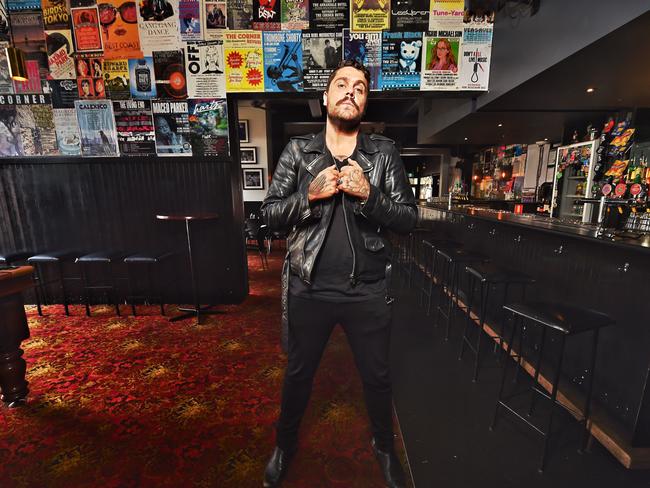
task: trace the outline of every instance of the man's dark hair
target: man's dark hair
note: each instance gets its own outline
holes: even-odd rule
[[[329,91],[329,87],[337,72],[341,69],[345,67],[352,67],[362,72],[365,78],[369,89],[370,87],[370,73],[368,69],[361,63],[355,60],[342,60],[338,65],[332,72],[329,77],[327,83],[325,91]]]

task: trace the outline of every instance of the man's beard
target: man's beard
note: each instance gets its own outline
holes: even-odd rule
[[[355,132],[359,127],[365,111],[360,111],[356,102],[353,102],[357,108],[358,112],[358,116],[351,118],[346,118],[339,116],[333,109],[330,113],[329,109],[327,116],[331,123],[338,127],[342,132],[349,132],[347,133]],[[335,107],[343,103],[341,100]]]

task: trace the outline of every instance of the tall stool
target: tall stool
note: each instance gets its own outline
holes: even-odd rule
[[[157,299],[160,307],[161,315],[165,315],[162,287],[159,285],[154,293],[153,277],[152,279],[153,268],[173,255],[171,252],[160,252],[158,253],[141,253],[129,255],[123,259],[127,267],[128,287],[129,293],[126,297],[126,302],[131,305],[133,315],[136,316],[136,300],[141,299],[146,303],[151,303],[151,299]],[[136,286],[133,284],[137,281],[133,267],[140,267],[142,266],[146,267],[147,287],[143,294],[136,294]]]
[[[32,252],[24,251],[20,251],[18,252],[0,253],[0,266],[11,266],[17,263],[22,263],[26,262],[27,258],[33,254]]]
[[[437,273],[441,286],[443,300],[436,306],[436,315],[433,326],[438,327],[441,316],[446,322],[445,342],[448,340],[453,319],[453,307],[454,301],[460,307],[458,303],[458,297],[460,286],[460,269],[466,265],[483,262],[490,260],[485,255],[461,249],[450,249],[440,248],[436,250],[436,258],[439,262]]]
[[[557,395],[564,356],[566,338],[592,332],[592,348],[590,362],[590,372],[587,388],[586,400],[582,414],[584,425],[581,449],[585,448],[589,439],[589,420],[599,334],[601,328],[615,324],[614,320],[607,315],[593,310],[570,305],[554,303],[533,302],[505,305],[505,310],[511,312],[513,317],[513,327],[507,343],[507,357],[512,355],[512,346],[517,330],[521,335],[524,319],[541,327],[541,335],[539,349],[534,367],[535,371],[530,391],[531,399],[527,416],[533,415],[534,401],[537,394],[548,400],[550,408],[545,429],[536,425],[507,403],[514,397],[528,392],[528,389],[504,396],[505,383],[508,367],[504,365],[502,373],[499,392],[494,415],[490,430],[495,428],[500,407],[502,407],[521,420],[544,438],[544,442],[539,467],[541,473],[545,467],[549,440],[552,429],[553,417],[558,404]],[[553,375],[550,396],[539,382],[540,370],[544,357],[545,342],[547,331],[559,337],[559,355]],[[521,355],[523,351],[518,351],[516,355]]]
[[[111,295],[117,316],[120,316],[120,312],[117,294],[117,285],[112,263],[123,260],[123,253],[108,251],[87,254],[79,257],[75,261],[81,268],[82,282],[86,316],[91,317],[90,304],[90,294],[92,291],[105,290]],[[101,265],[108,269],[108,278],[99,282],[91,282],[89,278],[89,267],[93,265]]]
[[[459,360],[461,360],[466,348],[473,352],[475,356],[473,382],[478,381],[482,340],[484,335],[483,330],[485,324],[490,303],[490,290],[498,291],[499,286],[503,289],[502,298],[499,309],[502,313],[499,322],[499,330],[496,336],[490,336],[500,347],[503,342],[505,315],[503,306],[511,301],[508,297],[509,289],[513,286],[519,286],[521,290],[521,300],[525,301],[526,286],[534,283],[534,279],[526,274],[489,263],[479,263],[464,267],[468,278],[467,307],[467,319],[460,345]],[[470,332],[474,325],[471,313],[474,308],[478,309],[478,326],[475,342],[471,341]],[[478,304],[474,307],[474,300],[478,292]]]
[[[407,285],[410,289],[413,281],[413,275],[418,265],[418,258],[420,255],[421,244],[424,236],[431,234],[431,230],[424,228],[414,228],[407,236],[405,246],[406,244],[405,253],[405,260],[402,264],[402,270],[408,277]]]
[[[420,305],[423,306],[423,302],[425,295],[427,298],[427,304],[426,311],[427,317],[430,313],[431,304],[435,289],[439,288],[435,278],[436,266],[436,252],[438,248],[447,249],[460,249],[463,245],[454,241],[443,239],[423,239],[422,243],[423,267],[423,276],[420,291]]]
[[[38,313],[42,317],[42,304],[48,302],[47,297],[47,286],[51,284],[57,284],[61,289],[65,315],[69,317],[69,302],[66,285],[66,281],[73,278],[65,277],[63,271],[63,264],[74,259],[76,252],[69,250],[57,250],[30,256],[27,260],[28,264],[34,267],[35,294]],[[55,278],[48,281],[45,280],[45,271],[43,268],[47,266],[53,266],[55,269]]]

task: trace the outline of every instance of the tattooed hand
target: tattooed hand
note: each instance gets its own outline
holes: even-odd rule
[[[308,192],[308,196],[309,202],[317,200],[329,198],[338,192],[337,181],[339,178],[339,172],[336,167],[336,164],[322,170],[310,184]]]
[[[348,194],[360,198],[361,200],[365,200],[368,198],[370,190],[370,185],[368,180],[364,174],[362,169],[357,162],[351,159],[348,159],[348,165],[342,168],[340,172],[340,182],[338,185],[338,189],[343,191]]]

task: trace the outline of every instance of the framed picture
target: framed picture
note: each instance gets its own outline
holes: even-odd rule
[[[257,160],[256,159],[256,152],[257,152],[255,147],[247,147],[243,148],[240,148],[240,154],[241,164],[256,164]]]
[[[263,169],[243,169],[243,188],[248,190],[253,189],[264,189]]]
[[[239,140],[244,143],[249,142],[249,135],[248,120],[241,120],[240,119],[238,128],[239,132]]]

